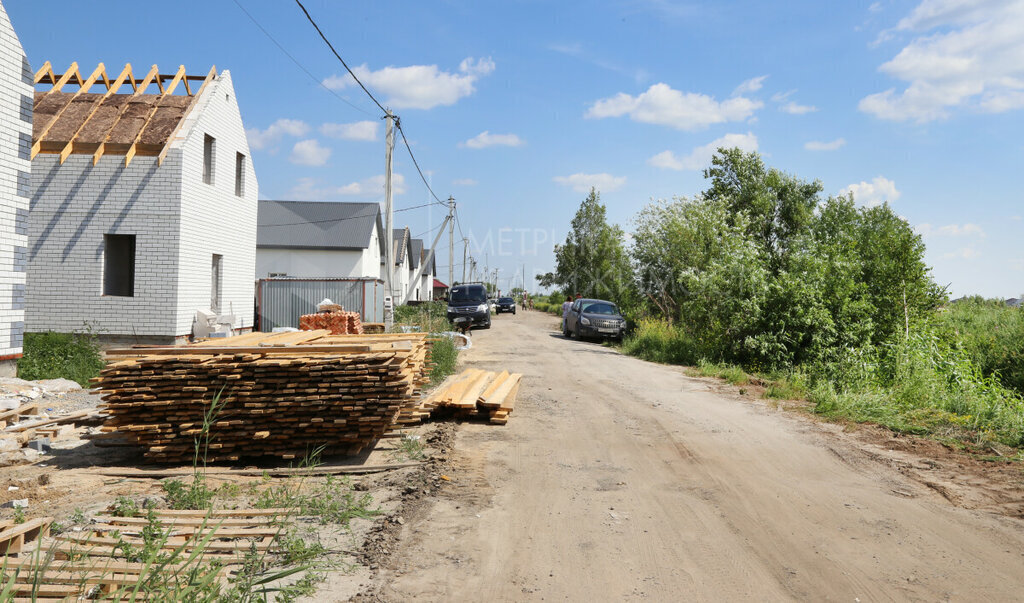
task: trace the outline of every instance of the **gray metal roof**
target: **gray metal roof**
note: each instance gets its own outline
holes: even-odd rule
[[[375,224],[382,233],[380,209],[378,203],[359,203],[337,202],[260,200],[258,206],[257,237],[257,247],[276,248],[359,250],[368,248]],[[384,243],[380,241],[382,251]]]
[[[402,264],[405,259],[410,246],[410,240],[409,227],[399,229],[393,229],[394,252],[395,264],[397,266]]]
[[[424,244],[423,239],[410,239],[410,257],[411,261],[410,266],[410,270],[418,270],[422,256]]]

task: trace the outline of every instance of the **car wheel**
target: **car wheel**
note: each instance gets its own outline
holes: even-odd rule
[[[483,326],[484,329],[490,329],[491,327],[491,322],[489,319],[488,322],[485,324]]]

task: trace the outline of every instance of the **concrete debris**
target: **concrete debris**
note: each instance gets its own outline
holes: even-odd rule
[[[4,508],[28,508],[29,504],[28,499],[16,499],[3,503],[1,506]]]

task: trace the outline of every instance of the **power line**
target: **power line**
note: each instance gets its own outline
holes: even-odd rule
[[[279,43],[255,18],[252,14],[248,12],[238,0],[233,0],[239,8],[277,47],[284,54],[315,82],[330,93],[346,104],[360,112],[368,116],[373,116],[371,113],[349,101],[330,88],[325,85],[322,80],[313,74]]]
[[[345,68],[354,80],[377,106],[386,114],[390,113],[384,107],[370,92],[366,87],[358,78],[352,70],[332,45],[300,0],[295,0],[297,4],[320,36],[330,49],[335,56]]]
[[[374,217],[378,214],[375,212],[372,214],[363,214],[339,218],[307,221],[288,223],[266,224],[258,224],[258,227],[272,227],[291,226],[311,224],[317,224],[337,222]],[[434,205],[434,202],[425,204],[393,210],[395,212],[401,212],[414,210]]]
[[[446,205],[434,192],[431,187],[419,165],[417,160],[414,155],[405,134],[400,121],[396,115],[396,126],[401,136],[405,146],[415,167],[428,191],[438,204]]]

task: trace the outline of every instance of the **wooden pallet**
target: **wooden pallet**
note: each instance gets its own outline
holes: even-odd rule
[[[97,594],[107,600],[132,599],[135,586],[145,577],[150,577],[156,571],[174,574],[190,569],[183,562],[157,566],[124,560],[125,546],[143,548],[142,531],[151,521],[146,517],[99,516],[85,530],[48,537],[49,518],[36,519],[5,529],[0,535],[13,545],[7,547],[7,555],[0,557],[4,583],[11,578],[11,593],[14,597],[37,601],[76,599]],[[155,516],[164,534],[159,548],[166,552],[176,552],[183,561],[190,560],[192,565],[215,560],[222,565],[221,579],[229,566],[241,563],[249,552],[276,553],[276,537],[287,529],[284,523],[297,514],[295,509],[258,509],[253,510],[203,511],[156,511]],[[193,561],[192,554],[200,552],[202,556]]]

